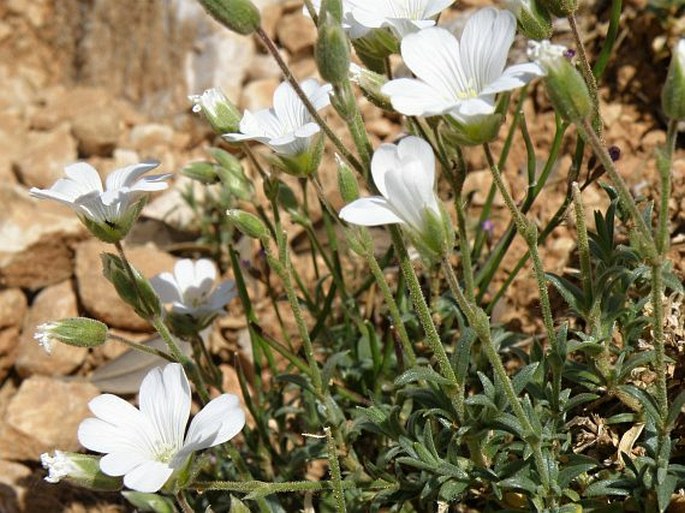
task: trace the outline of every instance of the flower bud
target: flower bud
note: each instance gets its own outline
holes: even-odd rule
[[[383,29],[374,29],[362,37],[351,40],[357,55],[366,67],[378,73],[385,73],[385,59],[392,54],[399,52],[399,41],[391,31]]]
[[[269,238],[269,232],[263,221],[253,214],[247,212],[239,209],[229,209],[226,213],[230,222],[234,224],[238,229],[242,233],[249,237],[261,240]]]
[[[218,165],[214,166],[214,170],[222,184],[228,191],[231,194],[242,200],[248,201],[251,200],[254,194],[254,188],[251,180],[249,180],[245,174],[240,160],[230,153],[220,148],[209,148],[208,153],[217,161]]]
[[[210,124],[216,133],[220,134],[238,132],[241,119],[241,115],[234,104],[230,101],[220,89],[216,88],[205,90],[201,95],[191,95],[187,97],[193,104],[192,112],[202,113]]]
[[[537,4],[536,0],[510,0],[507,4],[507,8],[516,16],[521,33],[528,39],[539,40],[547,39],[552,36],[553,29],[549,13],[542,7]]]
[[[445,138],[450,141],[462,146],[477,146],[492,141],[497,138],[501,126],[505,117],[501,114],[496,112],[494,114],[474,116],[466,122],[460,121],[449,115],[443,117],[446,122],[441,131]]]
[[[248,0],[198,0],[208,13],[219,22],[230,30],[239,34],[246,35],[253,34],[261,25],[260,13],[254,4]]]
[[[354,63],[351,63],[349,69],[350,80],[358,85],[364,95],[371,103],[384,110],[389,111],[393,111],[392,105],[389,97],[381,92],[382,86],[387,82],[387,78],[383,75],[362,67]]]
[[[666,115],[671,119],[680,121],[685,119],[685,39],[681,39],[678,43],[673,53],[665,84],[662,90],[662,107]]]
[[[578,0],[541,0],[541,6],[557,17],[564,18],[575,13],[578,8]]]
[[[80,347],[96,347],[106,342],[108,333],[108,327],[103,323],[93,319],[81,317],[64,319],[59,321],[45,323],[38,326],[36,331],[34,337],[44,349],[47,353],[51,353],[51,344],[52,340],[56,340],[65,344]]]
[[[324,80],[333,84],[339,84],[346,80],[350,63],[350,51],[348,39],[339,21],[336,21],[335,17],[322,9],[319,26],[318,37],[315,48],[315,57],[318,69],[321,76]]]
[[[107,253],[101,255],[103,267],[103,273],[106,279],[112,283],[121,299],[134,308],[137,314],[146,320],[150,320],[161,315],[162,311],[162,306],[159,298],[147,279],[144,278],[138,270],[131,266],[129,267],[134,277],[131,277],[126,265],[119,256]]]
[[[354,173],[346,163],[336,153],[336,159],[338,166],[338,186],[341,197],[346,204],[351,202],[359,198],[359,190],[358,183],[354,174]]]
[[[217,183],[219,180],[215,167],[211,162],[194,162],[187,165],[181,170],[181,174],[206,185],[211,185]]]
[[[563,118],[578,124],[582,123],[592,112],[592,103],[586,83],[580,73],[565,56],[566,48],[559,45],[554,45],[546,40],[539,43],[534,41],[529,42],[528,57],[535,61],[546,71],[545,82],[548,94],[555,109]]]
[[[122,478],[109,476],[101,472],[99,464],[100,458],[93,456],[56,450],[51,457],[47,452],[40,455],[42,466],[49,472],[45,479],[48,483],[57,483],[63,480],[94,491],[115,491],[122,488]]]

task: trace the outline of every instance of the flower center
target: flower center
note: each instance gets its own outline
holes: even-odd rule
[[[154,455],[154,459],[162,463],[167,463],[167,465],[171,461],[178,451],[178,447],[174,444],[167,442],[162,441],[158,441],[156,445]]]

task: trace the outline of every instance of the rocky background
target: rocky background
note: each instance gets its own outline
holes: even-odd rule
[[[218,85],[243,109],[269,107],[273,90],[281,80],[279,70],[253,39],[223,30],[192,0],[0,0],[0,344],[0,513],[38,512],[129,511],[117,494],[101,495],[44,483],[38,456],[52,449],[77,450],[76,427],[88,413],[86,403],[103,388],[131,392],[130,383],[117,383],[118,367],[92,381],[93,371],[120,356],[126,349],[112,342],[94,351],[57,345],[48,357],[32,338],[37,324],[81,314],[99,319],[127,337],[142,340],[150,337],[150,328],[119,300],[100,272],[99,253],[113,249],[91,238],[68,208],[28,197],[28,187],[47,188],[62,175],[64,165],[83,158],[105,175],[112,169],[150,158],[161,160],[160,172],[176,172],[189,162],[207,158],[205,150],[214,139],[207,126],[191,113],[187,95]],[[658,89],[645,87],[645,77],[658,85],[665,75],[668,55],[663,53],[668,33],[656,48],[652,43],[662,27],[637,4],[627,6],[626,31],[642,15],[639,27],[653,27],[653,33],[635,32],[621,43],[629,54],[631,48],[646,52],[647,72],[636,61],[616,62],[610,69],[612,86],[602,91],[608,140],[623,150],[622,168],[635,189],[648,195],[656,181],[651,152],[664,141],[663,122],[653,105]],[[189,183],[178,177],[171,189],[155,198],[145,209],[143,221],[126,242],[133,263],[148,276],[171,269],[181,241],[193,240],[186,232],[191,219],[179,195]],[[316,35],[312,22],[302,15],[300,0],[255,0],[262,10],[265,29],[283,48],[283,54],[299,78],[316,75],[311,49]],[[509,308],[500,320],[519,323],[518,329],[534,330],[539,322],[529,277],[523,275],[508,297]],[[244,326],[238,315],[221,319],[209,339],[212,351],[228,363],[239,348]],[[682,162],[677,169],[672,203],[675,265],[682,273],[685,225],[684,172]],[[530,130],[542,153],[551,140],[552,117],[540,91],[523,104],[527,114],[540,113]],[[557,231],[544,251],[549,270],[562,273],[571,260],[575,245],[572,234],[564,228]],[[391,139],[402,131],[396,116],[385,115],[362,100],[362,110],[374,141]],[[474,206],[479,206],[490,183],[480,156],[468,155],[472,170],[465,189],[472,192]],[[508,171],[513,191],[524,191],[524,173],[516,173],[526,154],[520,144],[515,144]],[[589,44],[606,28],[599,6],[584,18]],[[239,393],[235,371],[229,364],[222,365],[227,389]],[[587,190],[588,212],[604,203],[600,192]],[[533,212],[541,219],[548,218],[558,205],[550,200]],[[502,232],[508,219],[500,202],[493,221]],[[515,245],[503,265],[512,267],[525,248]],[[443,23],[451,23],[458,10],[444,15]],[[563,190],[562,175],[550,187]],[[644,96],[637,105],[633,99],[637,93]]]

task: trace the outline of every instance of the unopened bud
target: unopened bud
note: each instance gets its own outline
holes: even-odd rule
[[[131,266],[127,266],[119,256],[107,253],[101,255],[103,267],[103,274],[107,280],[112,283],[121,299],[132,307],[143,319],[150,320],[161,315],[162,311],[162,306],[159,298],[147,279],[144,278],[138,270]]]
[[[579,71],[574,67],[566,56],[566,47],[555,45],[546,40],[541,42],[529,41],[528,56],[542,67],[546,73],[545,82],[549,97],[557,112],[565,119],[578,124],[582,123],[592,113],[592,103],[586,83]]]
[[[122,488],[122,477],[112,477],[101,472],[99,464],[101,458],[88,455],[55,450],[52,456],[47,453],[43,453],[40,458],[42,465],[49,472],[45,479],[48,483],[57,483],[63,480],[94,491],[115,491]]]
[[[345,203],[350,203],[359,198],[359,190],[358,183],[354,174],[354,173],[346,163],[336,154],[336,159],[338,166],[338,186],[341,197]]]
[[[537,4],[536,0],[510,0],[507,4],[508,9],[516,16],[521,33],[528,39],[539,40],[547,39],[552,35],[553,29],[549,13],[542,7]]]
[[[326,13],[330,14],[336,22],[340,24],[342,22],[343,14],[342,0],[322,0],[319,15]],[[321,25],[321,17],[319,22]]]
[[[261,20],[259,11],[253,3],[248,0],[198,0],[208,13],[219,22],[230,30],[243,35],[249,35],[256,31],[260,26]]]
[[[318,37],[315,48],[315,56],[317,67],[322,78],[327,81],[333,84],[339,84],[347,79],[347,75],[350,63],[350,53],[349,42],[340,22],[336,20],[332,14],[322,11],[320,18]]]
[[[240,160],[228,152],[218,148],[210,148],[208,151],[217,162],[219,164],[213,168],[225,188],[233,195],[243,200],[247,201],[251,200],[254,193],[254,188],[251,182],[245,174]]]
[[[239,231],[249,237],[261,240],[269,237],[269,232],[263,221],[253,214],[239,209],[229,209],[226,214],[230,222],[234,224]]]
[[[662,90],[662,107],[666,115],[673,120],[685,120],[685,39],[681,39],[678,43],[673,53],[665,84]]]
[[[381,92],[382,87],[387,83],[387,78],[383,75],[362,67],[353,62],[349,68],[349,74],[350,80],[358,85],[366,98],[372,103],[383,110],[392,111],[393,108],[389,97]]]
[[[352,40],[352,44],[357,55],[366,67],[378,73],[385,73],[386,59],[389,55],[399,52],[399,41],[391,31],[382,29],[374,29],[363,36]]]
[[[578,8],[578,0],[541,0],[541,6],[557,17],[564,18],[575,13]]]
[[[96,347],[106,342],[108,333],[108,327],[103,323],[93,319],[81,317],[76,317],[42,324],[37,327],[34,337],[47,353],[51,353],[52,341],[56,340],[65,344],[80,347]]]
[[[207,90],[200,95],[192,95],[188,97],[193,104],[193,112],[202,113],[210,124],[216,133],[221,134],[238,132],[241,119],[241,115],[237,108],[225,95],[219,88],[213,88]]]
[[[203,184],[209,185],[217,183],[219,180],[215,167],[211,162],[194,162],[187,165],[181,170],[181,174],[199,182]]]

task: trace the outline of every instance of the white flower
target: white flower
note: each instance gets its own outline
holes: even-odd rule
[[[151,493],[158,491],[177,470],[183,467],[189,457],[193,452],[226,442],[241,431],[245,422],[245,415],[239,404],[238,396],[230,394],[224,394],[212,400],[193,418],[187,431],[186,426],[190,414],[191,396],[189,384],[181,365],[173,363],[149,372],[141,384],[139,396],[140,410],[119,397],[109,394],[103,394],[90,401],[89,406],[96,418],[88,418],[81,423],[78,430],[78,439],[83,446],[93,451],[106,454],[100,460],[100,471],[110,476],[124,476],[124,485],[136,491]]]
[[[45,477],[45,481],[54,484],[78,470],[66,453],[55,449],[53,457],[46,453],[41,454],[40,459],[43,467],[48,470],[48,476]]]
[[[312,137],[319,133],[320,128],[314,121],[302,102],[289,83],[283,82],[277,88],[274,93],[272,108],[260,110],[254,113],[246,110],[240,123],[240,133],[224,134],[225,139],[234,142],[248,140],[256,140],[270,146],[278,155],[293,156],[303,153],[309,149]],[[301,88],[316,110],[326,107],[330,102],[329,93],[333,87],[329,84],[321,85],[314,79],[308,79],[301,84]]]
[[[343,0],[343,26],[347,31],[352,39],[364,37],[370,30],[388,27],[400,38],[406,35],[435,25],[435,17],[443,10],[450,6],[455,0]],[[315,0],[313,3],[317,13],[320,9],[321,0]],[[305,14],[308,12],[305,6]]]
[[[223,312],[223,307],[236,296],[235,283],[230,280],[221,283],[215,287],[217,272],[215,264],[210,259],[200,259],[196,261],[189,259],[182,259],[176,262],[173,273],[165,272],[151,278],[150,283],[160,297],[163,303],[171,303],[172,311],[182,314],[186,314],[198,319],[213,317]]]
[[[36,330],[33,337],[47,354],[51,354],[52,350],[52,337],[51,333],[53,329],[58,325],[53,322],[47,322],[49,323],[44,323],[36,327]]]
[[[528,58],[537,63],[544,69],[552,65],[557,61],[561,59],[566,59],[567,48],[565,46],[553,44],[548,40],[541,41],[529,41],[527,51]]]
[[[430,145],[421,138],[410,136],[400,141],[398,145],[384,143],[372,154],[371,171],[374,183],[382,196],[375,196],[358,199],[343,208],[340,212],[341,219],[357,225],[370,226],[399,223],[407,225],[419,232],[423,231],[425,223],[425,211],[429,210],[439,217],[441,213],[434,189],[435,183],[435,159]]]
[[[203,113],[214,129],[220,133],[237,130],[240,119],[239,113],[233,104],[219,88],[211,88],[198,95],[189,95],[188,98],[193,104],[192,112],[199,113]]]
[[[534,78],[544,73],[536,63],[526,63],[511,66],[505,69],[508,51],[514,39],[516,28],[516,20],[512,12],[486,8],[478,11],[467,20],[460,42],[453,34],[442,28],[429,28],[407,36],[401,42],[401,52],[405,63],[418,79],[403,78],[390,81],[382,87],[381,92],[389,96],[395,110],[407,115],[426,116],[449,114],[459,121],[467,123],[471,119],[492,114],[495,108],[495,97],[497,93],[521,87]]]
[[[101,178],[95,168],[83,161],[65,167],[66,178],[59,179],[48,189],[31,188],[30,193],[36,198],[56,200],[71,207],[95,235],[109,242],[121,239],[128,231],[137,216],[142,205],[139,200],[144,193],[166,189],[168,185],[165,181],[172,175],[168,174],[141,177],[144,173],[158,166],[158,162],[151,161],[128,166],[114,171],[107,176],[104,189]],[[105,234],[94,231],[97,227]]]

